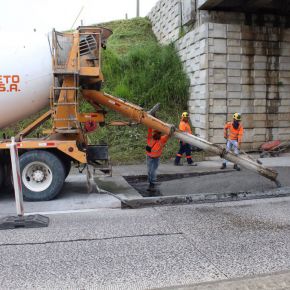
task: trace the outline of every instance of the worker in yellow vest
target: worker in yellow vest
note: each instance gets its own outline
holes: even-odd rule
[[[182,141],[179,141],[180,145],[180,147],[175,159],[174,165],[179,166],[177,165],[181,165],[180,162],[181,159],[183,154],[185,153],[186,154],[186,158],[188,165],[192,166],[196,166],[197,164],[194,162],[193,161],[191,155],[191,148],[190,144],[186,143]],[[189,122],[189,116],[188,112],[184,112],[183,111],[182,116],[179,126],[179,130],[192,134],[192,131]]]

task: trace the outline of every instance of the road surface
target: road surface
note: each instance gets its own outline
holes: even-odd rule
[[[0,289],[87,289],[91,287],[98,289],[149,289],[179,285],[184,285],[264,274],[290,270],[290,197],[282,198],[211,204],[147,208],[135,210],[107,209],[98,209],[94,211],[48,215],[51,221],[48,228],[36,229],[23,229],[0,231]]]

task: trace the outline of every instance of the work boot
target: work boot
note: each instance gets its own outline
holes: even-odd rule
[[[151,192],[155,192],[156,191],[155,186],[153,183],[150,183],[148,189],[147,187],[147,191]]]
[[[184,165],[180,163],[176,163],[175,161],[174,165],[177,166],[182,166]]]
[[[220,169],[226,169],[227,165],[226,167],[226,163],[223,163]]]
[[[192,163],[188,163],[188,166],[197,166],[197,163],[193,162]]]
[[[235,163],[233,168],[238,171],[240,171],[241,170],[239,166],[236,164]]]

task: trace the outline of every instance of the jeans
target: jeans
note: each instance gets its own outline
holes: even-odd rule
[[[147,155],[147,164],[148,176],[148,180],[150,184],[154,184],[156,181],[156,176],[157,178],[156,172],[159,165],[159,158],[152,158]]]
[[[239,155],[238,142],[237,140],[227,140],[226,149],[227,152],[232,151],[230,150],[234,151],[234,152],[235,155]],[[225,158],[223,162],[225,165],[227,162],[227,161]]]

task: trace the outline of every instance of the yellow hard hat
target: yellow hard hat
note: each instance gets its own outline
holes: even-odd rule
[[[183,112],[182,115],[182,117],[186,117],[186,119],[189,115],[188,112]]]
[[[241,120],[241,114],[236,112],[236,113],[233,114],[233,119],[239,121]]]

